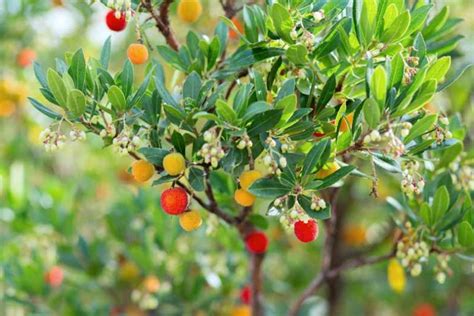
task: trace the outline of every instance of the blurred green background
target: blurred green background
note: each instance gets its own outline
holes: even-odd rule
[[[54,153],[46,153],[39,141],[39,134],[49,122],[26,103],[26,95],[41,99],[29,60],[35,59],[46,65],[53,65],[56,58],[82,47],[87,56],[97,55],[104,40],[111,35],[113,43],[112,68],[118,68],[126,58],[126,47],[135,40],[134,27],[129,27],[126,32],[112,34],[105,26],[104,20],[107,10],[100,2],[89,5],[88,1],[0,0],[0,315],[158,315],[224,315],[239,303],[239,291],[247,282],[246,254],[235,232],[218,223],[216,218],[207,216],[199,230],[190,234],[181,230],[176,218],[166,217],[159,209],[159,188],[136,184],[127,172],[130,158],[119,158],[109,149],[103,149],[101,139],[88,136],[87,142],[69,145]],[[401,294],[393,292],[386,281],[386,263],[347,273],[342,303],[344,315],[409,315],[419,304],[429,304],[441,315],[474,315],[474,265],[453,261],[450,266],[455,272],[444,285],[438,285],[429,270],[417,279],[410,279],[406,291]],[[322,239],[309,245],[300,245],[293,236],[286,235],[276,219],[270,221],[271,247],[264,267],[266,304],[270,315],[283,315],[289,304],[303,289],[319,268]],[[390,225],[390,208],[383,198],[396,193],[400,183],[395,179],[385,178],[380,181],[382,198],[375,200],[369,197],[370,185],[356,185],[350,182],[343,193],[351,201],[342,206],[350,210],[350,221],[346,225],[344,243],[349,250],[361,250],[380,239]],[[471,68],[445,93],[431,102],[435,110],[451,113],[459,112],[468,127],[474,123],[473,104],[474,72]],[[474,2],[470,0],[435,1],[434,5],[439,11],[445,4],[450,6],[451,16],[465,19],[456,29],[465,37],[455,52],[453,70],[474,61]],[[191,28],[210,35],[222,12],[217,0],[203,1],[204,15],[193,25],[182,24],[174,18],[175,6],[172,7],[172,24],[181,40]],[[64,269],[64,282],[59,289],[46,286],[43,275],[56,264]],[[317,296],[307,308],[312,316],[324,314],[324,303]],[[154,47],[163,39],[154,28],[149,28],[146,36]],[[228,184],[224,183],[219,190],[227,191]],[[151,51],[152,57],[158,58],[156,51]],[[468,138],[472,142],[474,128]]]

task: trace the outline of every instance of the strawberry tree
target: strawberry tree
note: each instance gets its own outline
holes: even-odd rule
[[[106,41],[99,57],[86,59],[82,49],[68,54],[45,72],[38,63],[34,68],[46,104],[30,98],[32,105],[54,122],[40,135],[47,150],[57,150],[67,142],[85,139],[87,135],[97,135],[119,155],[129,155],[134,161],[130,170],[137,181],[169,186],[157,195],[156,203],[170,216],[179,216],[184,230],[190,231],[202,225],[199,212],[209,212],[229,229],[237,229],[249,253],[249,287],[246,293],[253,315],[263,315],[262,264],[272,240],[264,232],[267,221],[278,220],[302,242],[313,242],[323,230],[325,240],[322,269],[288,311],[292,316],[297,314],[305,300],[324,285],[330,286],[346,270],[391,259],[389,280],[398,288],[404,283],[394,279],[406,271],[415,277],[420,274],[428,257],[435,256],[439,262],[433,274],[441,284],[451,272],[447,263],[451,254],[468,259],[474,245],[474,214],[471,201],[474,179],[471,157],[463,152],[465,129],[459,117],[431,110],[429,104],[431,99],[451,84],[459,75],[446,78],[451,65],[450,53],[460,39],[452,33],[457,20],[449,18],[447,7],[431,17],[431,6],[421,1],[407,7],[403,2],[386,0],[273,1],[260,5],[242,5],[233,0],[221,1],[225,14],[211,36],[190,31],[181,42],[170,27],[169,9],[173,0],[101,1],[110,8],[106,22],[112,32],[134,27],[137,31],[137,43],[131,43],[122,68],[116,73],[108,69],[112,51],[110,38]],[[379,173],[387,173],[400,180],[400,194],[387,200],[394,207],[391,251],[375,258],[368,253],[336,259],[339,224],[346,210],[338,206],[339,193],[349,181],[370,180],[372,196],[378,197]],[[184,22],[194,22],[202,12],[200,1],[182,0],[177,12]],[[167,44],[150,47],[144,30],[154,24]],[[243,28],[234,22],[236,14],[243,14]],[[229,37],[229,31],[240,40],[237,48]],[[142,80],[135,76],[138,67],[146,73]],[[223,186],[233,188],[234,197],[224,192]],[[164,75],[169,68],[174,71],[173,79]]]

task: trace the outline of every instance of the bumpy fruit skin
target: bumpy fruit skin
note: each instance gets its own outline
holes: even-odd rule
[[[264,233],[259,231],[255,231],[248,234],[245,239],[246,246],[249,252],[256,254],[261,254],[265,253],[268,247],[269,242],[267,237]]]
[[[240,205],[246,207],[252,206],[254,204],[255,200],[256,199],[254,195],[242,189],[239,189],[235,191],[234,196],[235,201]]]
[[[154,276],[148,276],[144,279],[143,284],[143,288],[149,293],[156,293],[159,291],[160,287],[160,282],[158,278]]]
[[[60,287],[63,281],[64,276],[62,268],[58,266],[53,266],[45,275],[45,282],[49,285],[54,288],[56,288]]]
[[[341,132],[345,132],[351,129],[353,123],[354,113],[350,113],[350,114],[342,118],[342,121],[340,126],[340,130]]]
[[[263,177],[260,171],[254,170],[250,170],[248,171],[244,171],[241,175],[239,179],[240,185],[242,189],[247,190],[248,190],[251,185],[257,180]]]
[[[250,304],[251,300],[251,290],[250,286],[246,286],[242,288],[240,294],[240,299],[243,304]]]
[[[132,43],[134,44],[130,44],[127,51],[127,55],[131,62],[136,65],[140,65],[146,63],[149,57],[148,49],[145,45],[137,43]]]
[[[413,316],[436,316],[436,311],[432,305],[428,303],[423,303],[416,306],[413,311]]]
[[[201,2],[198,0],[181,0],[179,3],[177,11],[178,15],[179,18],[183,21],[189,23],[193,23],[198,20],[202,13],[203,8]]]
[[[154,166],[150,163],[148,161],[142,160],[136,160],[132,165],[132,174],[135,180],[142,183],[147,181],[154,175],[155,171]]]
[[[187,192],[183,189],[178,187],[179,188],[173,188],[165,190],[162,194],[160,200],[161,206],[165,212],[171,215],[178,215],[184,213],[188,206],[188,196]]]
[[[163,161],[163,166],[165,171],[171,176],[176,176],[180,174],[184,171],[186,167],[186,163],[184,157],[179,153],[171,153],[167,155],[166,155]]]
[[[121,14],[120,18],[115,17],[115,12],[116,11],[112,10],[107,13],[106,18],[106,24],[110,30],[117,32],[123,31],[126,28],[127,24],[126,18],[124,13]]]
[[[185,231],[189,232],[198,229],[202,224],[202,219],[198,211],[193,210],[193,211],[186,212],[180,215],[179,217],[179,221],[180,225]]]
[[[29,67],[33,62],[36,58],[37,56],[35,51],[31,49],[25,48],[20,51],[17,56],[17,63],[20,67],[25,68]]]
[[[316,179],[323,179],[329,176],[334,173],[338,170],[340,169],[340,167],[337,162],[331,162],[333,163],[328,163],[321,169],[315,174]]]
[[[240,306],[234,307],[231,312],[231,316],[250,316],[252,315],[250,306],[246,305],[242,305]]]
[[[387,276],[389,285],[394,291],[398,293],[402,293],[404,291],[406,283],[406,279],[404,270],[400,263],[395,259],[391,259],[393,260],[390,260],[388,265]]]
[[[233,17],[231,20],[239,32],[242,34],[244,33],[244,27],[237,17]],[[229,30],[229,37],[232,39],[238,39],[240,35],[233,29],[231,27]]]
[[[313,219],[309,219],[307,222],[301,220],[296,222],[294,225],[294,233],[297,238],[302,242],[304,243],[308,243],[314,241],[318,236],[319,231],[317,222]]]

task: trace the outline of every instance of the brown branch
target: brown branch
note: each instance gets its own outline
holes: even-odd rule
[[[167,43],[173,50],[178,51],[179,49],[179,44],[171,29],[170,25],[169,16],[169,7],[174,0],[164,0],[159,8],[159,12],[155,11],[151,2],[151,0],[141,0],[142,5],[149,13],[155,21],[156,26],[165,38]]]
[[[251,301],[252,315],[264,315],[263,309],[261,293],[262,293],[263,278],[262,273],[262,266],[265,254],[252,254],[251,259],[250,265],[251,283]]]

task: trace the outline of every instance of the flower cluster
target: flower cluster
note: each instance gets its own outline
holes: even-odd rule
[[[318,211],[325,209],[327,206],[325,200],[320,197],[316,195],[312,195],[311,204],[311,209]]]
[[[237,147],[237,148],[242,150],[246,148],[248,148],[248,149],[252,148],[253,144],[250,138],[247,134],[246,134],[242,136],[238,142]]]
[[[402,169],[403,178],[401,182],[402,190],[404,192],[407,194],[421,194],[425,186],[425,182],[423,176],[418,172],[420,168],[420,164],[416,161],[408,161],[403,164]]]
[[[128,154],[128,152],[132,152],[143,146],[143,142],[139,136],[131,134],[133,133],[126,127],[120,134],[113,139],[113,147],[116,152],[122,155]]]
[[[419,62],[419,58],[415,56],[411,56],[406,59],[406,64],[404,70],[403,83],[407,85],[411,83],[415,75],[417,74],[418,70],[417,65],[418,67]]]
[[[57,131],[51,131],[51,128],[47,128],[41,132],[39,137],[41,142],[44,144],[45,149],[47,152],[51,152],[61,148],[64,147],[66,141],[66,137],[63,133],[62,135],[59,130]]]
[[[446,254],[440,254],[436,255],[437,263],[435,267],[434,266],[434,271],[436,275],[436,279],[439,284],[444,284],[446,280],[446,275],[452,273],[448,265],[449,259],[450,261],[450,256]]]
[[[293,230],[294,224],[299,221],[302,221],[307,222],[310,218],[298,204],[296,204],[294,208],[283,213],[280,217],[280,222],[285,230],[289,231]]]
[[[281,168],[285,168],[287,166],[287,162],[286,158],[276,151],[277,143],[272,136],[268,136],[264,143],[268,146],[263,157],[263,164],[268,168],[268,172],[272,174],[280,175],[282,171],[281,172]],[[289,147],[285,147],[286,150]]]
[[[204,160],[205,163],[210,164],[213,168],[217,168],[220,160],[225,156],[225,152],[221,145],[220,139],[220,135],[217,135],[216,131],[213,129],[205,132],[204,135],[204,139],[206,143],[204,144],[198,153]]]
[[[383,136],[383,140],[387,142],[383,149],[384,153],[392,156],[395,158],[397,158],[401,156],[405,153],[405,149],[406,149],[404,144],[394,133],[392,129],[391,129],[384,133]]]
[[[121,18],[122,14],[125,14],[127,22],[132,17],[132,13],[131,0],[108,0],[107,3],[107,7],[111,8],[115,10],[115,16],[118,20],[119,19]]]
[[[410,224],[408,222],[406,226],[409,232],[402,240],[398,242],[396,256],[400,261],[402,266],[409,270],[412,276],[415,277],[421,274],[422,270],[422,263],[427,262],[429,255],[430,251],[428,245],[424,241],[420,241],[414,240],[415,235]]]
[[[373,130],[363,138],[364,145],[365,144],[377,143],[379,142],[383,139],[382,138],[378,130]]]

